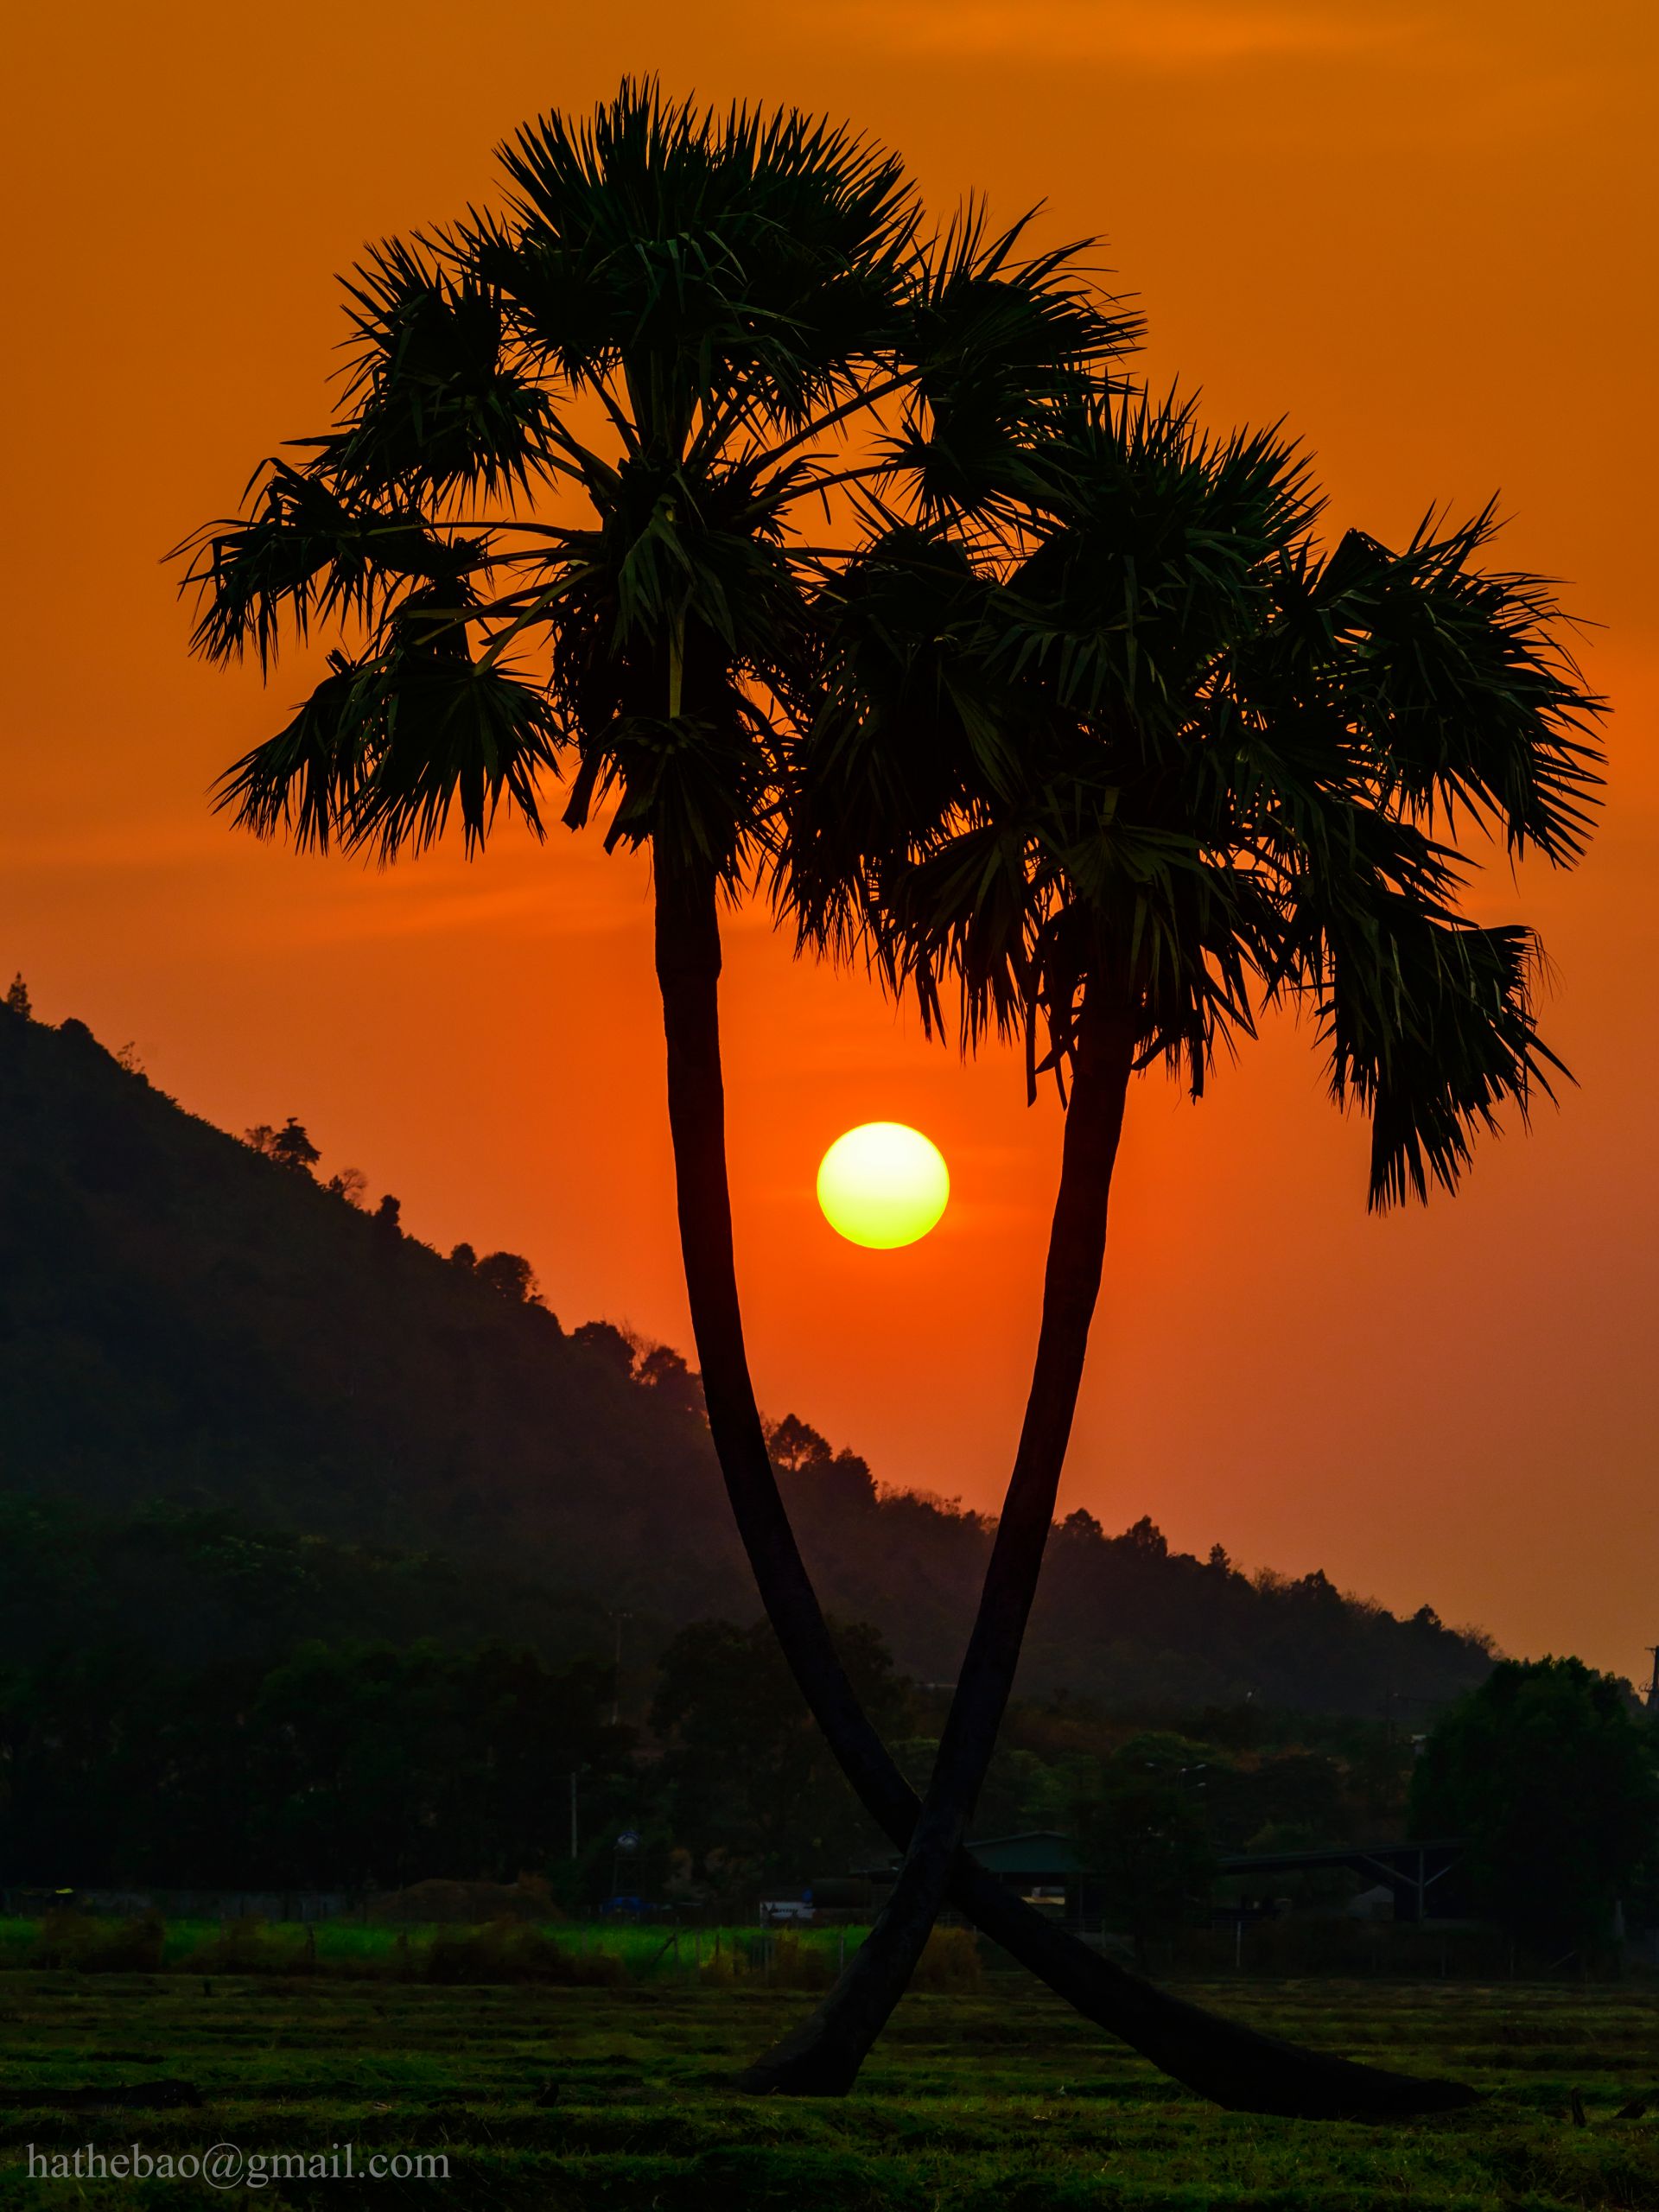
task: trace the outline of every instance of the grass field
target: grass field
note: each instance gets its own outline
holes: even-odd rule
[[[179,2205],[225,2198],[201,2181],[31,2177],[27,2163],[87,2145],[176,2157],[225,2142],[251,2152],[381,2153],[438,2153],[449,2177],[362,2183],[372,2202],[689,2212],[689,2208],[1000,2212],[1256,2205],[1347,2211],[1659,2206],[1659,2117],[1619,2120],[1617,2109],[1659,2083],[1659,1995],[1643,1990],[1313,1984],[1217,1989],[1210,1996],[1268,2028],[1415,2070],[1454,2073],[1490,2092],[1476,2111],[1387,2132],[1225,2115],[1189,2098],[1022,1980],[995,1974],[982,1994],[908,1997],[851,2099],[805,2105],[752,2100],[731,2092],[724,2077],[810,2000],[763,1987],[446,1987],[349,1979],[16,1973],[0,1980],[0,2205]],[[138,2085],[164,2075],[195,2084],[200,2109],[65,2108],[65,2093]],[[272,2180],[256,2198],[269,2206],[339,2202],[341,2179]]]
[[[84,1973],[145,1971],[188,1974],[308,1974],[396,1980],[544,1980],[681,1986],[750,1982],[806,1988],[826,1987],[867,1931],[862,1927],[786,1928],[766,1933],[753,1926],[673,1929],[620,1920],[587,1926],[503,1922],[471,1929],[438,1923],[396,1927],[337,1919],[310,1924],[125,1918],[99,1920],[71,1914],[50,1920],[0,1917],[0,1970],[68,1967]],[[976,1981],[977,1962],[971,1937],[943,1930],[931,1944],[924,1979],[948,1986],[964,1977],[948,1969],[966,1965]]]

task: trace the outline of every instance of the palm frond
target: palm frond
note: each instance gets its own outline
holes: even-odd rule
[[[379,245],[346,282],[353,327],[346,421],[323,447],[326,471],[334,479],[374,493],[393,493],[411,500],[440,499],[452,491],[493,495],[515,484],[524,492],[552,460],[552,399],[512,358],[501,298],[497,289],[465,266],[444,268],[414,244],[392,240]]]
[[[1357,531],[1346,535],[1316,581],[1318,601],[1348,650],[1345,690],[1356,721],[1401,805],[1433,821],[1438,810],[1451,824],[1462,810],[1498,830],[1516,855],[1534,847],[1557,863],[1580,858],[1592,825],[1603,756],[1596,729],[1603,702],[1589,693],[1561,638],[1560,609],[1548,584],[1535,575],[1481,569],[1476,562],[1496,532],[1490,506],[1467,524],[1440,533],[1428,518],[1399,555]]]
[[[980,641],[993,585],[960,537],[891,520],[821,591],[811,607],[816,644],[798,739],[790,755],[791,832],[777,891],[803,942],[848,949],[863,935],[875,869],[911,861],[927,848],[938,825],[966,818],[984,791],[1009,784],[1014,775],[1014,715],[988,679]]]
[[[328,672],[285,728],[239,759],[215,786],[215,810],[230,812],[235,823],[264,840],[287,832],[299,849],[326,852],[334,842],[347,842],[369,764],[366,698],[374,679],[364,664],[335,650],[327,656]]]
[[[684,874],[706,870],[729,886],[735,885],[768,832],[766,796],[773,781],[774,734],[765,715],[734,687],[724,701],[725,711],[706,717],[620,717],[587,748],[565,820],[572,827],[581,826],[613,791],[618,800],[605,836],[606,849],[649,847],[658,867]]]
[[[1146,747],[1179,738],[1226,652],[1262,627],[1272,565],[1308,526],[1314,514],[1304,457],[1272,431],[1212,440],[1198,429],[1192,402],[1103,394],[1068,413],[1042,452],[1043,491],[1030,553],[1011,578],[1004,606],[1002,652],[1009,667],[1049,682],[1065,707],[1092,715],[1107,704],[1130,719]]]
[[[1367,911],[1331,938],[1326,986],[1319,1013],[1334,1098],[1356,1101],[1371,1119],[1370,1205],[1380,1210],[1412,1194],[1425,1200],[1431,1179],[1448,1192],[1456,1190],[1478,1128],[1497,1131],[1500,1108],[1512,1103],[1525,1120],[1535,1089],[1554,1096],[1549,1075],[1566,1069],[1538,1037],[1529,985],[1537,952],[1531,932],[1522,927],[1478,928],[1396,896],[1375,899]]]
[[[175,551],[188,557],[182,588],[195,592],[202,609],[191,642],[207,659],[220,663],[241,658],[251,645],[266,671],[276,658],[285,622],[302,641],[316,623],[375,623],[399,594],[441,579],[461,579],[488,565],[487,542],[448,537],[435,530],[417,509],[391,502],[374,505],[317,474],[273,458],[253,479],[258,487],[251,518],[211,524]]]
[[[457,811],[468,850],[482,844],[503,802],[541,835],[539,791],[543,778],[556,774],[563,735],[544,695],[504,668],[474,662],[461,618],[468,609],[445,607],[439,594],[427,594],[404,611],[388,650],[356,660],[332,653],[329,671],[288,727],[241,759],[221,782],[216,804],[261,836],[289,832],[300,848],[372,848],[383,861],[431,844]]]
[[[995,513],[1032,487],[1029,448],[1049,430],[1056,407],[1082,399],[1106,363],[1129,352],[1141,336],[1140,317],[1100,296],[1078,271],[1086,241],[1021,257],[1019,249],[1031,217],[992,235],[982,206],[970,204],[921,256],[910,288],[902,346],[913,372],[904,423],[889,451],[892,467],[913,480],[924,515]]]
[[[477,266],[509,297],[527,343],[575,385],[620,374],[642,443],[682,453],[699,410],[708,419],[743,392],[779,423],[795,426],[855,388],[849,365],[889,342],[916,218],[912,189],[893,158],[851,131],[798,113],[734,107],[724,118],[664,99],[653,80],[632,81],[584,124],[555,113],[523,130],[500,154],[512,188],[512,234],[485,222],[469,227]]]
[[[349,830],[352,846],[372,848],[383,861],[431,846],[457,814],[467,850],[481,848],[503,803],[539,837],[543,832],[539,796],[543,778],[556,777],[564,735],[543,693],[501,665],[480,666],[463,651],[448,652],[407,647],[385,657],[366,704],[373,746],[372,765],[355,800]]]

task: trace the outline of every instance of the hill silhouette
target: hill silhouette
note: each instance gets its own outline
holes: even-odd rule
[[[288,1132],[262,1132],[259,1149],[188,1115],[72,1020],[57,1029],[0,1009],[0,1486],[11,1574],[3,1656],[81,1604],[123,1606],[133,1632],[207,1646],[259,1633],[238,1591],[257,1587],[283,1633],[490,1636],[506,1627],[559,1656],[608,1647],[611,1610],[629,1609],[642,1650],[696,1618],[753,1618],[759,1607],[730,1524],[693,1376],[668,1347],[639,1347],[602,1322],[566,1331],[508,1255],[444,1257],[400,1230],[394,1200],[372,1213],[321,1182]],[[1232,1702],[1376,1715],[1389,1695],[1438,1700],[1484,1677],[1491,1648],[1422,1610],[1407,1620],[1341,1593],[1320,1573],[1290,1581],[1171,1552],[1149,1521],[1114,1537],[1081,1512],[1057,1529],[1020,1680],[1027,1694],[1065,1691],[1116,1704]],[[774,1455],[828,1610],[877,1625],[907,1672],[934,1681],[953,1675],[982,1572],[992,1523],[929,1495],[877,1485],[865,1463],[791,1415],[775,1431]],[[135,1628],[143,1587],[150,1625]]]

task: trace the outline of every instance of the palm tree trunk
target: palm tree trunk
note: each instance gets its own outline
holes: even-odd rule
[[[910,1980],[944,1898],[1001,1730],[1033,1600],[1081,1382],[1103,1261],[1109,1191],[1134,1058],[1135,1030],[1127,1008],[1109,1014],[1086,1005],[1083,1011],[1047,1261],[1039,1342],[1020,1441],[973,1629],[928,1789],[898,1878],[866,1942],[817,2010],[747,2072],[743,2086],[768,2092],[838,2094],[846,2092]]]
[[[672,874],[658,866],[655,945],[667,1046],[668,1090],[682,1251],[711,1432],[738,1527],[767,1614],[808,1705],[867,1812],[900,1851],[908,1847],[921,1807],[863,1712],[835,1649],[777,1487],[747,1368],[735,1278],[727,1170],[718,1016],[721,950],[713,872]],[[1468,2104],[1475,2094],[1460,2084],[1394,2075],[1265,2037],[1169,1995],[1092,1952],[1020,1901],[959,1849],[952,1863],[950,1898],[972,1922],[1083,2013],[1194,2091],[1230,2108],[1313,2118],[1391,2118]]]

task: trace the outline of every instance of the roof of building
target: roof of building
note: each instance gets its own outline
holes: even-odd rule
[[[1223,1854],[1217,1863],[1222,1874],[1231,1877],[1345,1867],[1382,1872],[1386,1878],[1420,1879],[1432,1865],[1438,1870],[1467,1849],[1463,1839],[1443,1839],[1337,1845],[1322,1848]]]
[[[1058,1831],[1034,1831],[1017,1834],[971,1840],[967,1847],[982,1866],[995,1873],[1033,1878],[1072,1876],[1083,1871],[1073,1838]]]

